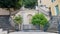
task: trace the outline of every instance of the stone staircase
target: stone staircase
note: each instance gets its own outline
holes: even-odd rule
[[[46,6],[40,7],[38,5],[39,11],[40,12],[46,15],[47,16],[49,16],[49,9],[45,7]]]
[[[40,7],[38,5],[39,13],[43,13],[45,15],[48,20],[50,20],[51,16],[51,10],[50,12],[49,8],[44,7],[46,6]]]
[[[1,28],[5,31],[6,30],[7,31],[14,30],[14,27],[12,27],[9,21],[9,17],[7,16],[0,16],[0,28]]]
[[[48,27],[48,32],[58,32],[58,23],[60,18],[58,17],[60,16],[52,16],[51,20],[49,21],[50,25],[49,29]]]

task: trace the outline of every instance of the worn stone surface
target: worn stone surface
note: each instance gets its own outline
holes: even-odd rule
[[[38,34],[36,33],[41,34],[57,34],[59,33],[55,33],[43,32],[13,32],[8,34]]]

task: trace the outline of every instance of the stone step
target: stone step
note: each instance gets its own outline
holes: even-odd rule
[[[53,32],[59,31],[58,30],[58,19],[60,19],[60,18],[57,18],[60,16],[52,16],[52,18],[49,22],[50,24],[50,28],[49,26],[48,31]]]
[[[0,16],[0,28],[2,28],[4,30],[13,29],[13,28],[10,23],[9,20],[9,16]]]
[[[6,31],[2,31],[2,34],[8,34],[8,32]]]
[[[44,7],[39,7],[39,12],[41,12],[47,16],[49,16],[49,10],[47,11],[43,9],[42,8]]]

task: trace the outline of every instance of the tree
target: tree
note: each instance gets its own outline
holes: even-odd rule
[[[21,29],[22,19],[23,18],[19,15],[14,17],[14,22],[19,25],[19,31]]]
[[[22,0],[0,0],[0,8],[7,8],[7,11],[8,9],[11,16],[11,10],[9,9],[13,8],[13,10],[20,9],[20,8],[22,5]]]
[[[23,3],[26,8],[34,8],[37,4],[37,0],[22,0],[25,2]]]
[[[44,15],[42,14],[35,14],[32,18],[31,23],[34,25],[39,25],[40,27],[40,25],[44,27],[45,27],[45,26],[48,22],[48,21]]]

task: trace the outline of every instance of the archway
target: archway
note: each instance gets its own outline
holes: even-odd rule
[[[31,24],[32,14],[28,14],[27,16],[29,24]]]

